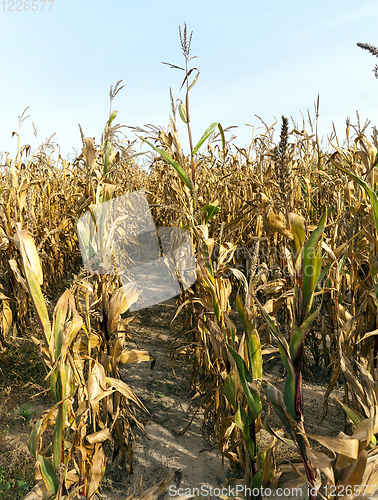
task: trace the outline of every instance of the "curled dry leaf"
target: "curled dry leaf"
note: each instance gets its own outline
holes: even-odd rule
[[[109,332],[113,331],[116,323],[119,319],[121,314],[127,311],[133,303],[134,304],[138,299],[138,288],[135,282],[131,282],[119,288],[116,292],[111,299],[109,304],[108,311]]]
[[[289,239],[289,240],[293,240],[294,238],[293,234],[290,229],[288,229],[282,219],[279,215],[275,213],[272,207],[269,207],[265,214],[265,223],[268,234],[274,234],[278,232],[281,235]]]
[[[139,363],[145,361],[153,361],[154,357],[149,354],[148,351],[139,350],[133,349],[135,350],[131,350],[123,351],[121,354],[119,358],[119,363],[124,364],[135,363]]]
[[[107,428],[101,429],[101,430],[86,436],[86,440],[91,444],[100,443],[110,438],[111,434],[109,428],[105,427]]]

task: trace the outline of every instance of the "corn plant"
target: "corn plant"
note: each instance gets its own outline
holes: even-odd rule
[[[110,344],[102,344],[100,336],[86,329],[76,308],[72,294],[67,290],[62,296],[55,307],[53,323],[50,323],[46,306],[40,287],[43,277],[37,251],[32,239],[26,230],[17,230],[15,241],[21,253],[24,273],[31,299],[43,333],[43,340],[32,337],[33,342],[40,347],[50,382],[51,392],[57,404],[38,421],[29,439],[29,448],[36,460],[36,479],[44,479],[44,491],[50,490],[58,500],[69,497],[78,490],[85,498],[91,498],[99,488],[105,471],[105,456],[102,443],[111,437],[113,429],[116,446],[114,456],[121,452],[121,463],[124,469],[128,451],[128,464],[131,468],[131,448],[128,444],[130,429],[128,417],[132,417],[137,422],[130,405],[132,403],[147,411],[128,385],[119,379],[118,364],[153,359],[144,351],[129,351],[124,348],[120,315],[136,300],[134,291],[119,288],[109,302],[103,301],[107,316],[109,331],[112,335]],[[44,448],[42,437],[47,428],[54,426],[52,447]],[[46,456],[47,450],[52,456],[52,463]],[[83,327],[85,335],[77,336]],[[108,355],[101,345],[110,350]]]
[[[293,333],[289,344],[285,338],[261,305],[257,298],[255,299],[269,327],[271,332],[278,342],[282,361],[287,373],[283,394],[269,383],[263,384],[265,396],[270,405],[277,414],[290,438],[290,440],[281,437],[270,428],[268,421],[266,421],[266,428],[275,436],[297,448],[303,462],[309,484],[313,489],[315,478],[315,471],[307,455],[307,450],[310,445],[305,433],[302,376],[302,371],[305,343],[307,330],[319,312],[319,308],[311,312],[315,290],[320,276],[322,258],[321,254],[322,250],[321,240],[326,220],[326,211],[320,221],[318,227],[311,235],[309,239],[305,245],[305,230],[302,219],[292,216],[292,231],[294,235],[293,246],[293,253],[296,264],[296,280],[294,292],[294,305],[295,317]]]
[[[245,485],[253,490],[265,488],[269,482],[273,482],[275,474],[275,466],[273,456],[273,450],[277,440],[274,436],[268,448],[259,451],[257,440],[257,434],[262,427],[262,421],[261,416],[263,408],[257,384],[262,381],[262,369],[263,363],[261,346],[258,332],[248,317],[245,309],[239,297],[237,297],[237,309],[243,325],[244,335],[236,351],[235,337],[233,337],[233,346],[226,344],[235,362],[239,378],[236,379],[233,369],[225,380],[225,394],[229,402],[235,410],[234,423],[241,431],[251,460],[250,469],[245,466],[245,472],[249,473],[249,477],[245,474],[244,479]],[[238,394],[238,384],[239,379],[246,402],[246,406]]]

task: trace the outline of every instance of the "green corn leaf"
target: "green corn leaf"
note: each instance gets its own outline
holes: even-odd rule
[[[260,477],[258,482],[262,484],[257,487],[266,486],[270,482],[274,481],[275,475],[275,465],[273,460],[269,459],[269,454],[267,458],[267,452],[274,448],[275,444],[274,440],[272,440],[268,447],[262,450],[257,453],[257,459],[260,466],[261,473],[261,477]],[[254,479],[253,477],[252,484],[253,484]]]
[[[319,275],[315,288],[317,288],[317,287],[325,277],[330,269],[332,265],[333,264],[328,264],[321,272]]]
[[[295,444],[295,441],[284,437],[276,433],[272,428],[269,423],[269,418],[270,414],[268,409],[268,412],[265,417],[263,424],[264,425],[264,429],[270,434],[297,451],[297,448]]]
[[[220,321],[221,317],[221,309],[216,294],[213,289],[210,289],[210,291],[212,298],[213,309],[215,314],[218,321]]]
[[[211,281],[215,285],[213,268],[208,249],[207,244],[203,241],[201,246],[202,248],[203,259],[205,264],[205,266],[208,272],[209,277],[211,277]]]
[[[202,145],[209,137],[218,126],[219,129],[221,134],[223,147],[224,149],[224,133],[222,128],[218,122],[213,122],[206,131],[205,131],[200,140],[193,150],[191,155],[195,155],[198,151]]]
[[[231,335],[232,342],[233,344],[232,346],[235,350],[235,339],[236,329],[234,325],[232,324],[230,325]]]
[[[348,253],[348,248],[347,248],[343,255],[338,264],[338,271],[340,274],[343,268],[347,253]]]
[[[341,407],[346,414],[348,418],[352,421],[353,424],[358,425],[364,420],[364,418],[360,413],[341,402],[338,398],[335,398],[335,400]]]
[[[294,255],[295,259],[296,259],[302,248],[304,244],[305,238],[306,236],[305,221],[303,217],[293,213],[289,214],[290,227],[294,237],[293,244],[294,251]]]
[[[118,112],[117,110],[114,110],[111,115],[108,121],[108,125],[109,127],[116,116]]]
[[[297,418],[295,407],[296,391],[295,384],[295,380],[292,374],[288,373],[286,377],[283,395],[284,402],[290,415],[295,419]]]
[[[236,303],[236,307],[243,326],[244,332],[245,332],[249,361],[253,379],[262,379],[262,360],[261,345],[259,337],[255,332],[252,326],[245,313],[244,308],[242,304],[239,296],[237,296]]]
[[[281,392],[268,382],[266,392],[268,399],[272,405],[277,415],[280,419],[285,428],[286,431],[295,443],[296,440],[295,438],[296,430],[296,423],[294,419],[290,414],[287,409]]]
[[[264,469],[259,469],[256,474],[252,477],[252,480],[250,484],[250,488],[253,492],[254,489],[258,489],[260,490],[263,485],[264,471]]]
[[[188,123],[187,112],[185,104],[182,102],[181,101],[178,108],[180,117],[184,123]]]
[[[352,421],[352,423],[358,426],[363,420],[365,420],[363,416],[358,412],[355,410],[344,404],[337,398],[335,398],[335,400],[341,407],[346,414],[348,418]],[[377,441],[376,436],[372,435],[370,442],[373,446],[377,446]]]
[[[105,157],[104,166],[104,172],[103,170],[104,175],[107,174],[108,170],[109,158],[111,153],[112,147],[113,146],[109,143],[106,143]]]
[[[58,386],[58,379],[60,367],[59,364],[56,364],[55,368],[52,372],[50,379],[50,388],[52,395],[55,400],[56,401],[60,401],[61,398],[60,398]]]
[[[220,212],[220,208],[210,203],[207,203],[201,210],[202,213],[203,211],[206,215],[205,216],[205,224],[207,224],[214,216]],[[200,222],[200,218],[198,216],[198,222]]]
[[[254,457],[256,452],[255,449],[255,445],[253,441],[248,435],[244,435],[244,439],[245,439],[250,456]]]
[[[278,345],[282,361],[286,370],[292,377],[294,380],[294,369],[290,355],[288,343],[279,330],[277,330],[274,324],[272,319],[266,311],[262,305],[254,295],[253,297],[256,303],[259,307],[266,322],[272,334],[276,339],[278,341]]]
[[[145,142],[157,152],[170,164],[171,164],[178,174],[180,178],[187,186],[190,190],[193,190],[192,185],[190,179],[188,175],[180,165],[174,160],[170,157],[170,155],[163,150],[154,146],[154,145],[147,140],[141,137],[138,137]]]
[[[247,384],[247,382],[252,383],[252,378],[249,372],[244,360],[231,346],[227,344],[227,346],[236,363],[239,376],[240,380],[248,405],[252,412],[253,416],[256,420],[262,409],[262,407],[259,394],[251,389]]]
[[[59,405],[58,409],[53,436],[53,457],[55,469],[58,470],[61,463],[62,451],[62,445],[64,428],[63,419],[64,419],[63,410],[64,403],[63,402]]]
[[[45,483],[48,489],[52,490],[54,494],[57,494],[59,485],[58,477],[51,463],[45,458],[38,454],[38,459],[42,462],[40,467],[42,476]]]
[[[305,319],[311,307],[314,293],[320,272],[321,266],[321,246],[320,242],[322,237],[323,231],[326,221],[326,213],[325,211],[320,220],[318,227],[311,235],[303,250],[303,295],[302,318]]]
[[[236,402],[236,382],[235,375],[232,370],[232,372],[226,377],[225,382],[224,389],[224,393],[228,401],[232,406],[235,409],[237,405]]]
[[[253,418],[249,412],[247,413],[239,406],[237,411],[235,415],[235,423],[237,427],[241,430],[244,436],[250,455],[254,457],[256,452],[255,448],[255,444],[249,435],[249,429],[253,422]]]
[[[250,424],[251,426],[253,422],[252,418],[248,418],[251,416],[246,413],[244,409],[239,406],[235,415],[235,425],[242,431],[245,436],[249,436],[249,430]]]
[[[223,128],[220,123],[218,123],[218,127],[221,137],[223,153],[225,154],[225,144],[226,146],[224,132]]]
[[[40,419],[34,427],[34,428],[30,435],[28,442],[28,448],[30,452],[37,461],[38,454],[37,451],[37,443],[36,443],[40,429],[44,419]]]

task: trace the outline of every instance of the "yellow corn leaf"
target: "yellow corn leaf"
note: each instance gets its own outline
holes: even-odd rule
[[[96,443],[95,446],[94,453],[92,457],[92,464],[90,482],[88,486],[87,498],[90,498],[97,492],[105,472],[105,456],[102,445],[100,443]]]
[[[12,312],[8,304],[8,301],[3,301],[2,310],[1,324],[1,328],[3,335],[4,339],[6,337],[12,324]]]
[[[129,400],[133,401],[135,403],[141,408],[148,413],[149,413],[147,409],[139,399],[134,393],[130,387],[121,380],[119,379],[115,379],[110,377],[106,377],[106,380],[108,383],[110,385],[124,396]]]
[[[73,469],[69,471],[68,470],[65,476],[65,484],[67,489],[69,489],[71,486],[79,481],[79,477],[74,469]]]
[[[82,153],[86,164],[89,170],[91,171],[94,166],[96,162],[96,152],[94,144],[94,139],[91,137],[87,138],[84,138],[84,141],[85,145],[82,149]]]
[[[67,289],[59,299],[56,305],[54,312],[53,329],[55,337],[56,360],[60,355],[64,356],[69,346],[72,342],[76,335],[80,330],[83,324],[83,320],[79,314],[75,306],[75,301],[71,292]]]
[[[293,233],[287,228],[285,223],[282,220],[279,215],[276,214],[270,206],[267,211],[265,215],[265,223],[268,234],[273,234],[278,233],[286,237],[290,240],[294,239]]]
[[[284,279],[278,279],[276,280],[270,281],[264,284],[259,286],[256,290],[257,293],[257,291],[261,291],[267,294],[272,294],[276,293],[285,288],[286,284],[286,280]]]
[[[32,237],[27,230],[19,230],[17,226],[22,227],[16,224],[16,233],[14,237],[14,241],[22,256],[24,260],[27,258],[30,265],[34,272],[37,278],[39,285],[42,285],[43,281],[43,274],[38,252],[35,245],[34,241]]]
[[[334,253],[327,243],[323,240],[322,243],[322,247],[329,255],[333,260],[337,260],[337,259]]]
[[[116,322],[119,320],[121,314],[128,310],[132,304],[138,300],[138,289],[136,284],[133,282],[125,285],[119,288],[113,296],[110,301],[108,310],[109,332],[112,332]]]
[[[352,437],[361,441],[366,441],[366,446],[369,444],[372,437],[373,436],[378,433],[378,406],[372,406],[370,409],[370,417],[361,421],[355,430]]]
[[[147,351],[132,349],[134,350],[130,350],[124,351],[122,352],[119,358],[119,363],[124,364],[135,363],[139,363],[145,361],[152,361],[154,358]]]
[[[88,338],[86,335],[82,335],[78,340],[76,344],[76,349],[79,354],[87,353],[88,351],[88,347],[89,343]],[[100,336],[92,332],[89,336],[91,347],[92,348],[99,346],[102,342],[102,340]]]
[[[26,197],[28,186],[26,179],[24,179],[21,185],[18,190],[18,196],[19,210],[21,214],[26,204]]]
[[[9,241],[6,234],[4,230],[0,226],[0,250],[4,251],[7,249],[9,245]]]
[[[291,230],[292,231],[297,254],[299,253],[301,248],[303,247],[306,235],[306,225],[304,217],[301,216],[295,213],[289,213],[289,222]]]
[[[157,499],[164,490],[171,482],[175,476],[175,472],[171,472],[173,473],[168,474],[166,478],[160,481],[156,484],[141,494],[139,494],[139,500],[157,500]],[[185,496],[181,496],[179,500],[184,500]],[[192,495],[190,495],[189,498],[192,498]]]
[[[119,362],[119,358],[124,348],[125,338],[121,335],[123,334],[119,334],[119,335],[112,343],[111,353],[111,357],[118,362]]]
[[[51,338],[52,334],[50,322],[48,313],[45,301],[36,275],[26,255],[22,245],[21,246],[23,257],[23,262],[25,275],[31,297],[33,305],[45,337],[46,344],[50,347]]]
[[[94,400],[98,396],[104,391],[106,390],[106,378],[104,368],[102,365],[95,360],[94,359],[89,369],[89,372],[86,387],[87,388],[88,400]]]
[[[228,416],[223,420],[219,436],[218,442],[218,446],[221,452],[225,452],[227,449],[229,445],[229,439],[233,431],[236,427],[236,425],[234,421],[234,416]]]
[[[378,451],[376,447],[368,452],[368,457],[363,478],[361,484],[367,484],[376,486],[378,483]],[[372,491],[370,488],[368,491]]]
[[[378,329],[371,331],[366,333],[361,339],[359,339],[357,343],[361,342],[368,338],[372,336],[374,336],[378,335]]]

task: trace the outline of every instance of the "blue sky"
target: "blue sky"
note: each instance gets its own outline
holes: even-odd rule
[[[118,110],[117,123],[139,127],[149,123],[167,128],[170,112],[169,86],[175,99],[184,99],[184,93],[179,91],[184,73],[162,65],[162,61],[182,66],[184,62],[179,41],[178,26],[186,22],[193,35],[191,55],[199,57],[191,62],[202,72],[191,93],[190,110],[195,144],[212,121],[218,121],[225,127],[238,124],[236,144],[241,147],[250,142],[252,130],[246,123],[255,125],[255,134],[261,131],[257,114],[270,126],[277,117],[279,129],[282,115],[292,116],[302,129],[302,114],[307,117],[307,108],[314,116],[314,102],[320,94],[319,133],[326,139],[334,121],[341,140],[345,135],[345,120],[348,115],[355,124],[355,111],[359,110],[362,123],[367,119],[378,125],[378,83],[372,71],[378,60],[356,46],[358,41],[378,45],[378,37],[375,22],[378,17],[378,1],[322,0],[307,2],[296,0],[237,0],[233,2],[221,0],[167,0],[138,2],[121,0],[93,1],[55,0],[53,4],[47,2],[41,13],[42,2],[38,0],[39,11],[17,12],[3,11],[13,3],[6,0],[0,6],[0,61],[1,67],[0,100],[0,152],[9,151],[13,157],[18,140],[10,135],[18,129],[18,117],[27,106],[30,117],[21,126],[21,144],[31,144],[32,149],[54,133],[63,158],[82,147],[77,123],[82,125],[85,136],[94,136],[98,144],[109,110],[109,88],[122,78],[124,87],[114,100],[113,108]],[[185,126],[181,122],[179,130],[184,149],[188,152]],[[38,140],[34,137],[32,123],[37,126]],[[136,138],[130,130],[125,129],[128,139]]]

